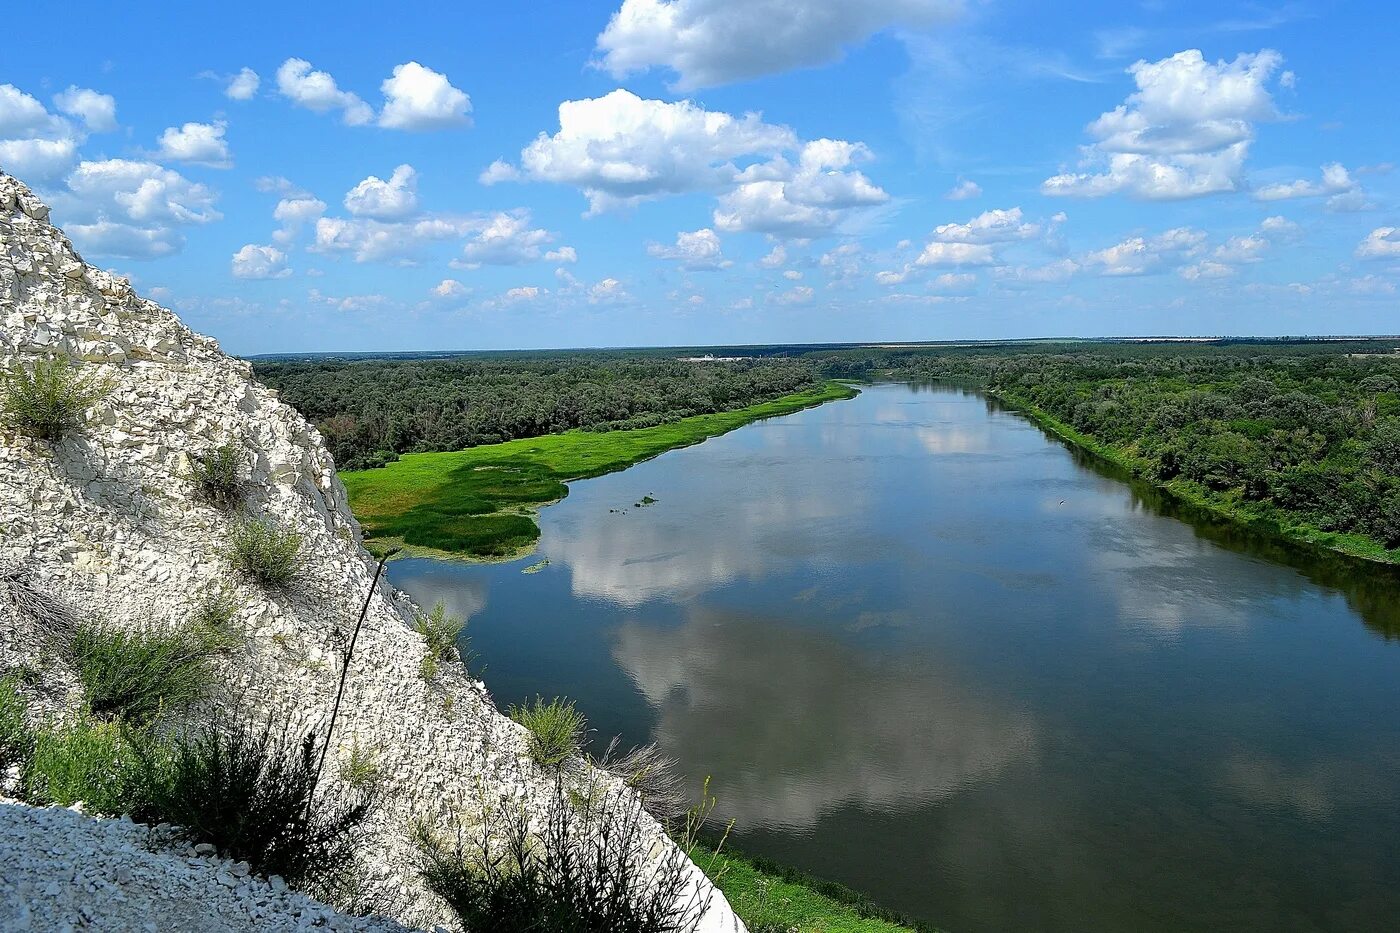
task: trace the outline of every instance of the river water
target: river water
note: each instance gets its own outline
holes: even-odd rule
[[[878,384],[856,398],[756,424],[609,476],[573,483],[568,499],[542,510],[539,552],[511,564],[477,565],[415,559],[391,564],[390,579],[426,605],[441,599],[468,624],[477,668],[502,706],[541,694],[575,697],[600,736],[659,742],[696,782],[711,774],[721,816],[735,819],[737,846],[846,883],[954,933],[1001,930],[1394,930],[1400,907],[1400,588],[1393,573],[1300,552],[1182,510],[1100,468],[976,393]]]

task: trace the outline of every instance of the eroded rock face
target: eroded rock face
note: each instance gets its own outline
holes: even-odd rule
[[[338,651],[369,589],[374,568],[320,435],[270,390],[253,381],[250,364],[224,355],[214,340],[189,331],[172,312],[136,295],[127,281],[84,263],[61,232],[48,223],[48,209],[23,184],[0,172],[0,368],[62,352],[111,382],[112,392],[89,412],[84,430],[51,447],[0,427],[0,565],[21,566],[31,580],[88,616],[120,625],[176,624],[213,591],[233,587],[248,644],[223,667],[225,699],[249,715],[284,714],[309,726],[325,723],[336,690]],[[359,642],[327,771],[354,742],[377,751],[384,792],[363,863],[365,896],[411,925],[444,921],[444,910],[417,882],[409,830],[417,819],[446,830],[462,814],[502,800],[538,808],[553,790],[552,780],[528,760],[522,729],[496,711],[483,687],[449,664],[430,682],[419,675],[424,642],[409,626],[412,608],[402,596],[382,591],[375,596]],[[304,536],[307,564],[301,581],[285,594],[271,594],[236,577],[223,556],[234,517],[200,502],[189,479],[189,455],[232,441],[249,450],[252,481],[244,512],[295,527]],[[706,918],[705,930],[742,929],[718,893]],[[24,648],[8,624],[0,626],[0,668],[14,665]],[[49,670],[60,697],[71,677]]]

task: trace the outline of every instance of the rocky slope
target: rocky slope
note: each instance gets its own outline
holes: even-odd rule
[[[174,623],[187,617],[207,594],[234,585],[247,647],[225,667],[224,698],[253,716],[270,710],[312,725],[326,721],[336,687],[336,649],[370,587],[373,567],[322,439],[298,414],[253,380],[249,364],[222,354],[214,340],[189,331],[173,313],[135,294],[127,281],[83,262],[64,235],[48,222],[48,210],[22,183],[0,172],[0,368],[60,351],[111,380],[112,393],[89,413],[87,429],[51,448],[0,428],[0,567],[18,568],[37,586],[96,618],[118,625]],[[424,926],[447,919],[441,907],[416,881],[409,828],[417,818],[443,829],[500,800],[541,807],[553,784],[526,756],[523,730],[496,711],[483,687],[449,664],[431,682],[419,675],[425,646],[408,624],[411,608],[402,597],[381,592],[374,597],[358,646],[332,754],[344,754],[353,743],[376,750],[385,784],[363,865],[365,894],[405,923]],[[273,595],[233,577],[223,556],[231,518],[197,501],[189,480],[189,455],[231,441],[244,445],[255,456],[248,510],[293,526],[306,537],[307,568],[297,587]],[[717,891],[703,926],[708,931],[743,929]],[[51,666],[44,685],[57,707],[76,700],[70,676]],[[0,624],[0,672],[25,658],[12,624]]]

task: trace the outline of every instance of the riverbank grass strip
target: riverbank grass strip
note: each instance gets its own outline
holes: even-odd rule
[[[473,557],[509,557],[531,548],[539,534],[533,509],[567,496],[566,482],[615,472],[665,452],[700,442],[761,419],[789,414],[833,400],[852,398],[858,391],[834,380],[820,387],[729,412],[701,415],[654,427],[606,432],[573,431],[442,453],[410,454],[380,469],[341,473],[353,511],[376,546],[404,545],[417,550]]]

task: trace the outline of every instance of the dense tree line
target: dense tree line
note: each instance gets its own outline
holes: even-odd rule
[[[444,451],[579,428],[596,431],[652,426],[691,416],[739,408],[819,384],[814,365],[791,359],[689,362],[670,354],[603,352],[546,356],[515,354],[465,356],[442,359],[326,359],[257,362],[256,375],[319,427],[341,469],[378,467],[406,452]]]
[[[1373,344],[1343,346],[1310,344],[1178,346],[1150,345],[1083,345],[1028,353],[1025,348],[993,348],[887,355],[832,354],[827,370],[858,365],[872,373],[952,381],[985,387],[1013,402],[1028,404],[1121,453],[1145,475],[1159,482],[1182,481],[1219,500],[1281,509],[1322,530],[1365,534],[1392,548],[1400,547],[1400,356]]]

